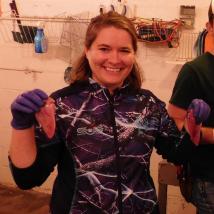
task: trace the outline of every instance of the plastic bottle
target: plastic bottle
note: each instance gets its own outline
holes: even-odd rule
[[[40,23],[39,22],[37,29],[36,35],[34,39],[35,51],[37,53],[43,53],[47,52],[48,42],[47,43],[47,38],[45,36],[43,27],[44,25]]]

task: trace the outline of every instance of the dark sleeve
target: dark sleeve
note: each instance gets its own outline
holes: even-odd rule
[[[194,98],[197,98],[197,94],[201,94],[197,91],[201,89],[198,86],[196,74],[192,68],[188,63],[184,64],[184,65],[179,73],[174,86],[171,97],[169,101],[170,103],[175,105],[181,108],[186,109],[187,109],[189,105]]]
[[[185,134],[183,134],[181,138],[179,138],[171,136],[170,137],[158,136],[156,140],[156,144],[155,146],[157,150],[157,153],[160,155],[169,162],[173,163],[177,165],[183,164],[189,160],[190,158],[191,160],[191,155],[196,146],[191,142],[190,137],[187,133]]]
[[[58,161],[61,154],[62,148],[62,143],[60,143],[58,137],[55,135],[53,139],[42,142],[40,137],[40,142],[39,143],[37,138],[37,156],[35,161],[30,167],[26,168],[18,168],[14,166],[9,157],[9,163],[13,178],[18,187],[22,189],[28,189],[32,188],[36,186],[40,186],[47,179],[51,172],[53,172],[54,168]]]
[[[184,131],[185,132],[180,132],[177,128],[177,127],[173,119],[170,118],[165,108],[160,108],[160,123],[158,133],[156,137],[155,144],[155,148],[157,149],[157,153],[161,155],[164,159],[175,164],[180,164],[184,163],[190,159],[193,151],[196,147],[192,142],[191,143],[190,136]]]

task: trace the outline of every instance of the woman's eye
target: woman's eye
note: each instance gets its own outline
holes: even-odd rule
[[[99,50],[103,52],[107,52],[109,50],[106,48],[100,48]]]
[[[130,53],[132,51],[128,49],[121,49],[121,52],[128,53]]]

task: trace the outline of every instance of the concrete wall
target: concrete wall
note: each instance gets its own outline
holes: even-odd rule
[[[11,34],[9,39],[2,39],[1,34],[5,34],[4,30],[0,30],[0,69],[1,74],[0,79],[0,116],[1,120],[0,127],[0,183],[14,185],[8,166],[7,156],[10,139],[10,122],[11,118],[10,109],[10,105],[12,101],[17,95],[25,90],[36,88],[41,88],[49,93],[66,85],[63,78],[65,68],[69,65],[70,57],[69,47],[65,47],[59,43],[49,43],[49,48],[47,54],[35,54],[33,44],[19,44],[12,42]],[[183,63],[175,63],[176,57],[178,53],[178,49],[170,49],[165,45],[160,46],[146,45],[140,42],[139,46],[138,61],[142,67],[145,80],[142,87],[149,89],[167,104],[171,93],[174,82]],[[189,33],[203,29],[207,20],[207,11],[210,0],[152,0],[129,0],[127,2],[133,13],[135,7],[135,15],[145,18],[150,18],[155,17],[169,20],[179,18],[179,5],[196,5],[196,13],[195,28]],[[103,4],[107,7],[113,1],[90,1],[86,0],[72,1],[64,0],[60,1],[54,0],[34,0],[30,1],[16,0],[22,15],[55,16],[61,14],[76,14],[88,11],[92,14],[98,14],[99,4]],[[168,197],[168,214],[181,213],[186,206],[177,187],[170,187]],[[157,179],[158,175],[158,162],[162,159],[154,151],[151,161],[151,172],[155,182],[156,188],[158,185]],[[55,174],[55,172],[41,187],[37,188],[40,191],[50,191]],[[3,16],[9,14],[8,0],[2,0],[2,6]],[[0,21],[0,29],[5,28]]]

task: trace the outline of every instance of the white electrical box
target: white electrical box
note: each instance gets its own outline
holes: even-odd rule
[[[188,6],[190,5],[181,5],[180,8],[180,21],[181,19],[184,23],[184,27],[187,28],[191,29],[194,28],[195,16],[195,7],[194,5]]]

